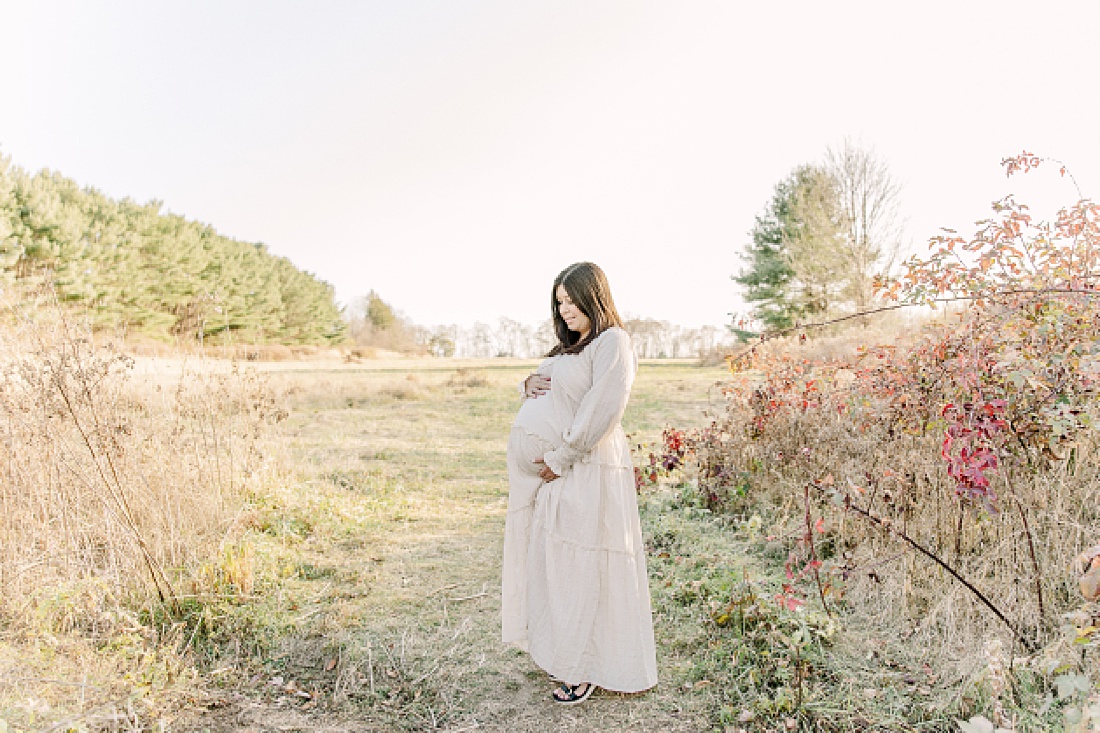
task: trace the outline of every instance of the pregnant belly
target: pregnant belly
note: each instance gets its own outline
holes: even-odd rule
[[[521,429],[552,443],[557,443],[561,441],[561,429],[556,425],[554,403],[548,394],[543,396],[526,400],[520,408],[512,427]]]
[[[555,448],[553,443],[529,432],[521,427],[516,426],[512,429],[508,446],[508,461],[510,470],[519,471],[523,475],[537,476],[543,465],[534,462],[542,458],[545,454]]]

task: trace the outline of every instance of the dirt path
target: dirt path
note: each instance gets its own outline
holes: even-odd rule
[[[238,731],[379,731],[412,730],[541,732],[550,731],[709,731],[706,696],[685,694],[683,679],[692,662],[682,649],[682,619],[656,613],[662,683],[653,691],[632,697],[601,691],[583,706],[561,707],[549,701],[550,681],[525,655],[499,643],[499,562],[506,497],[503,445],[516,402],[511,386],[527,368],[457,373],[453,372],[281,374],[276,377],[291,392],[294,408],[275,451],[287,468],[282,481],[256,510],[271,552],[257,563],[292,563],[296,569],[280,582],[277,602],[255,611],[268,627],[282,630],[262,652],[223,658],[209,680],[208,695],[173,724],[177,730]],[[651,437],[668,421],[697,421],[720,370],[677,367],[642,369],[626,428]],[[659,498],[642,502],[646,522],[662,519]]]

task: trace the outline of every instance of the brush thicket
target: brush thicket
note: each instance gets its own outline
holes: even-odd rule
[[[1096,613],[1095,604],[1084,604],[1072,566],[1075,555],[1100,541],[1100,442],[1095,431],[1085,430],[1034,461],[1005,460],[987,473],[996,502],[992,507],[960,496],[942,457],[945,425],[934,404],[908,404],[880,380],[872,391],[868,382],[891,372],[877,369],[873,349],[858,358],[837,356],[836,338],[821,345],[792,339],[760,346],[756,358],[762,369],[738,372],[726,386],[729,402],[710,427],[687,438],[695,459],[689,463],[703,500],[716,509],[748,517],[757,513],[770,518],[768,553],[786,556],[803,600],[843,617],[847,638],[835,651],[836,664],[853,663],[843,678],[857,685],[861,676],[873,681],[865,663],[869,655],[917,669],[928,664],[944,696],[931,704],[957,707],[972,681],[988,677],[985,649],[990,637],[1002,638],[1008,659],[1030,658],[1028,671],[1041,689],[1052,670],[1096,666],[1097,644],[1066,641],[1067,620]],[[913,344],[904,339],[888,347],[901,355]],[[814,560],[823,561],[816,573],[810,563]]]

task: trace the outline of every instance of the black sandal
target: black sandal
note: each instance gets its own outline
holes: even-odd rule
[[[574,705],[579,704],[588,699],[595,690],[596,686],[590,683],[581,683],[574,686],[564,683],[552,692],[551,697],[554,702],[563,705]],[[583,686],[584,690],[580,691]]]

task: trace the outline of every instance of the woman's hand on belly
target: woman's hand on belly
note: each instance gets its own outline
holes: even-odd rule
[[[536,459],[533,463],[541,464],[542,468],[539,472],[539,476],[543,481],[548,482],[555,480],[560,477],[546,465],[543,459]]]
[[[524,387],[524,395],[528,398],[536,398],[548,392],[551,386],[551,379],[550,377],[537,374],[533,374],[525,380]]]

